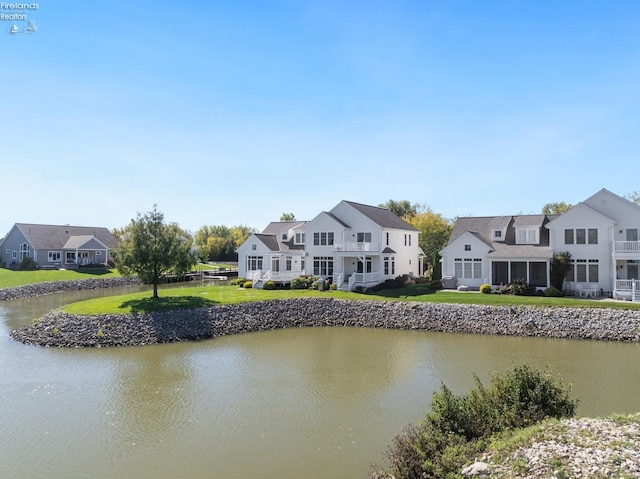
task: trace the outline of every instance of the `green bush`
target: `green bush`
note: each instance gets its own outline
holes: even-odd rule
[[[33,258],[29,257],[25,257],[21,262],[19,268],[19,269],[24,270],[33,270],[37,269],[37,264],[35,260]]]
[[[490,284],[487,284],[485,283],[480,286],[479,291],[484,294],[489,294],[492,292],[492,288]]]
[[[494,374],[491,384],[486,389],[475,375],[476,387],[468,395],[456,396],[443,383],[439,392],[434,392],[432,400],[432,410],[418,426],[409,426],[402,434],[395,437],[386,454],[391,469],[380,477],[394,477],[398,479],[459,477],[460,470],[484,450],[491,436],[504,430],[527,427],[548,417],[560,418],[573,416],[578,403],[569,397],[570,390],[560,383],[555,382],[548,371],[541,372],[523,364],[504,375]]]
[[[320,278],[317,276],[300,276],[292,279],[290,289],[308,289],[312,288],[313,283]],[[317,288],[317,282],[316,285]]]
[[[550,286],[544,290],[544,296],[549,297],[562,297],[563,295],[562,291],[560,291],[554,287]]]
[[[237,285],[242,286],[246,280],[247,279],[243,278],[237,277],[239,278],[234,279],[229,282],[230,285]]]
[[[335,283],[331,283],[329,287],[330,290],[333,291],[337,290],[337,285]]]
[[[245,281],[242,285],[243,288],[247,289],[252,288],[253,284],[253,283],[250,279],[249,281]]]
[[[268,290],[275,290],[276,288],[276,284],[274,281],[270,280],[269,280],[265,282],[263,286],[263,289]]]

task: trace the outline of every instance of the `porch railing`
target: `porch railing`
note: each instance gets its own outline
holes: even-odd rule
[[[616,241],[614,247],[614,253],[636,253],[640,254],[640,241]]]
[[[339,242],[334,244],[334,250],[337,252],[375,252],[379,251],[379,243],[355,242]]]
[[[616,291],[633,291],[635,285],[635,290],[640,292],[640,280],[628,279],[621,279],[615,281],[615,287]]]

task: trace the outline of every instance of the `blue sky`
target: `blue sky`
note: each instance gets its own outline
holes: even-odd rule
[[[39,28],[36,34],[9,34],[12,21],[0,21],[0,47],[3,71],[0,125],[0,237],[16,222],[120,227],[157,204],[166,219],[194,232],[203,225],[247,225],[261,229],[284,212],[293,212],[298,219],[310,219],[344,199],[375,205],[393,199],[425,204],[445,216],[538,213],[546,202],[578,203],[604,187],[622,196],[640,188],[640,2],[634,1],[263,1],[211,2],[179,1],[80,2],[41,0],[37,10],[24,12]]]

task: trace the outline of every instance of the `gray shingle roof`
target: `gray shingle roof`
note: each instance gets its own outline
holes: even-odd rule
[[[552,251],[549,245],[549,230],[543,226],[558,215],[542,215],[524,215],[489,217],[459,217],[455,224],[448,243],[452,243],[465,233],[469,232],[488,245],[493,251],[487,255],[492,258],[535,258],[546,259],[552,257]],[[516,244],[516,227],[539,227],[540,241],[538,245],[526,245]],[[507,230],[502,241],[493,241],[492,234],[493,230],[498,228]]]
[[[101,227],[90,227],[63,225],[44,225],[36,224],[16,223],[17,228],[35,249],[40,250],[49,250],[62,249],[72,236],[94,236],[109,248],[118,248],[118,242],[116,238],[107,228]]]
[[[415,227],[400,218],[389,210],[385,208],[366,205],[349,201],[344,201],[365,216],[380,226],[384,228],[402,229],[405,230],[418,231]]]

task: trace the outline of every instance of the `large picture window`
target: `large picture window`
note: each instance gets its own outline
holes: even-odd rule
[[[48,262],[57,262],[61,261],[61,252],[59,251],[49,251],[48,254]]]
[[[454,275],[456,278],[473,279],[482,279],[482,259],[478,258],[454,258]]]
[[[246,271],[255,271],[262,270],[263,264],[263,257],[261,256],[247,256],[247,257],[246,261],[247,265]]]
[[[320,276],[333,276],[333,257],[314,257],[314,267],[313,265],[314,270],[313,274]]]

